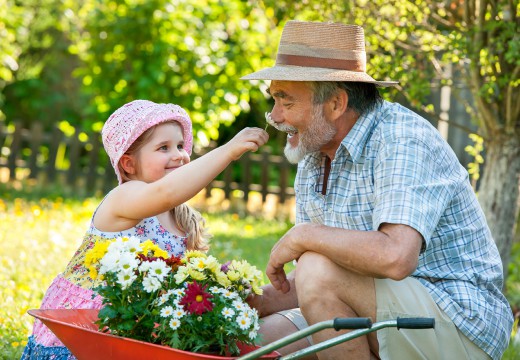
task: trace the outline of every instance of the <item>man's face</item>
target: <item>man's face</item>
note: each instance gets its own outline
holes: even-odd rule
[[[309,84],[304,82],[280,81],[272,81],[269,92],[276,102],[271,113],[269,123],[277,129],[288,133],[286,146],[284,152],[289,162],[296,163],[302,160],[307,154],[318,151],[325,145],[331,141],[336,133],[335,127],[327,120],[323,110],[323,105],[319,104],[314,105],[312,100],[313,94]]]

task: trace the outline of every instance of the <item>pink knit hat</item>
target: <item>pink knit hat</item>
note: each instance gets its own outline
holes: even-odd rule
[[[158,104],[151,101],[143,100],[136,100],[122,106],[113,113],[104,124],[102,131],[102,139],[105,150],[109,157],[118,179],[119,184],[123,183],[118,167],[118,163],[122,156],[139,136],[148,129],[154,126],[167,121],[177,121],[182,127],[184,138],[184,147],[188,154],[191,155],[193,139],[191,119],[184,109],[177,105],[173,104]]]

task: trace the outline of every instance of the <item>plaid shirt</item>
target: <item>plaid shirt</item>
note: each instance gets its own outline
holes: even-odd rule
[[[299,164],[295,184],[297,208],[296,223],[312,222],[334,227],[369,231],[378,229],[382,223],[408,224],[422,234],[424,242],[417,269],[412,275],[424,285],[438,305],[467,337],[495,359],[499,359],[506,348],[511,334],[513,318],[509,304],[501,292],[503,280],[501,259],[481,209],[468,179],[468,174],[450,147],[431,124],[413,112],[399,105],[385,101],[373,111],[359,118],[338,149],[331,165],[326,195],[321,194],[320,178],[323,173],[323,155],[319,153],[308,154]]]

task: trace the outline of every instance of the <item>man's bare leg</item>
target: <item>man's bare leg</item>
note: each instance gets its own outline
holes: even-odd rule
[[[266,345],[286,336],[298,331],[298,328],[288,319],[284,316],[279,314],[272,314],[261,319],[260,333],[262,334],[262,345]],[[280,349],[276,350],[283,355],[289,354],[307,347],[311,345],[308,340],[304,338],[290,344]],[[318,359],[314,354],[303,359]]]
[[[311,252],[306,252],[300,257],[296,270],[296,289],[301,310],[308,323],[311,324],[340,317],[368,317],[376,321],[376,306],[375,287],[373,278],[362,276],[343,269],[327,258],[319,254]],[[343,343],[318,353],[320,359],[338,360],[349,359],[366,359],[377,358],[378,350],[377,336],[373,333]],[[313,341],[317,343],[337,336],[341,333],[332,329],[322,331],[313,335]]]

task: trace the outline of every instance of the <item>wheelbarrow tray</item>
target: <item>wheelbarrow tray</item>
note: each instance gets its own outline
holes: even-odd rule
[[[98,319],[98,309],[36,309],[27,311],[29,314],[43,322],[71,352],[79,360],[103,359],[122,360],[161,359],[168,360],[172,359],[179,360],[208,359],[234,359],[238,358],[194,353],[173,348],[99,332],[98,327],[94,322]],[[259,348],[254,346],[239,345],[241,356]],[[273,359],[277,358],[281,355],[274,351],[260,358]]]

